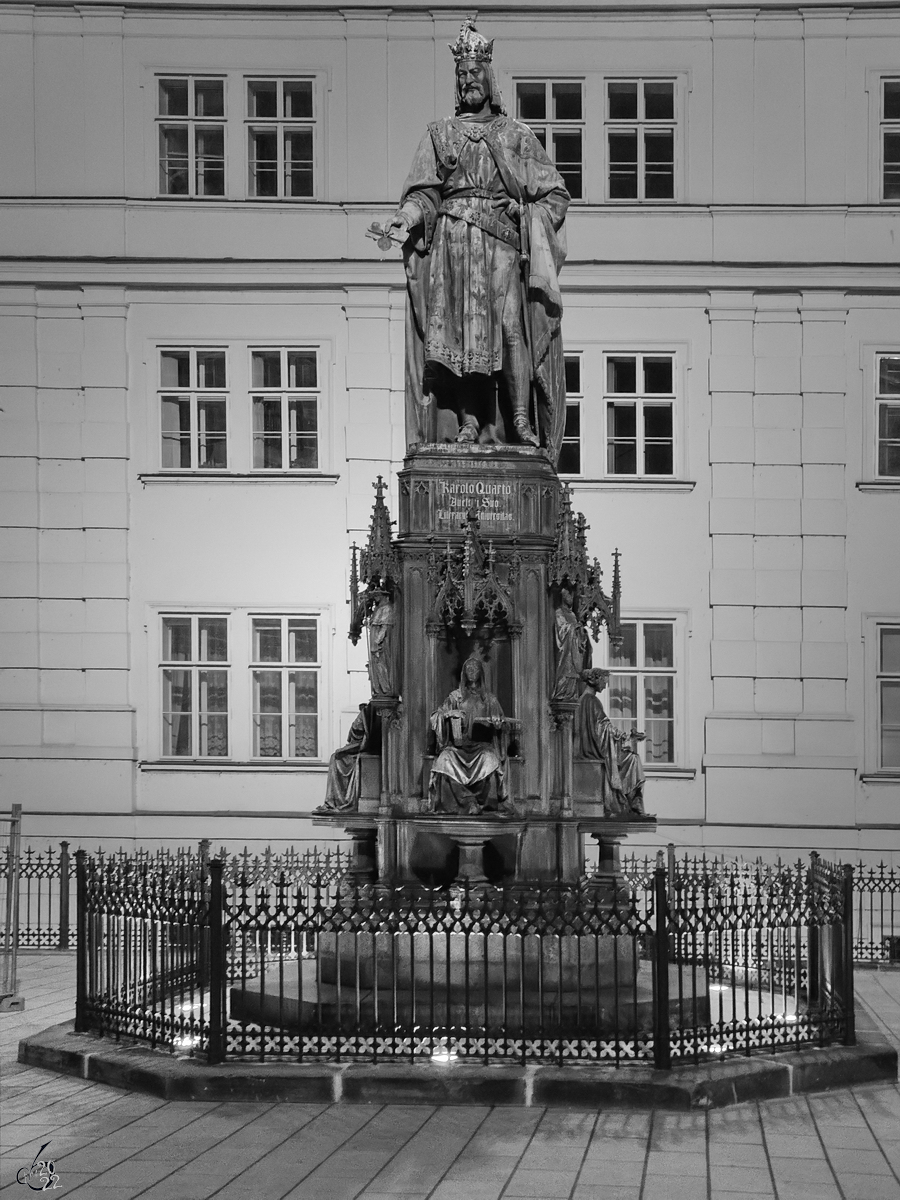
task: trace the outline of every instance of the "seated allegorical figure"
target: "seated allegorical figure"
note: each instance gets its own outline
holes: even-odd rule
[[[582,673],[582,678],[587,686],[579,700],[575,726],[575,756],[598,761],[603,764],[602,781],[602,798],[605,814],[611,817],[643,816],[644,768],[635,750],[635,744],[646,736],[633,730],[630,735],[616,729],[607,715],[598,696],[608,684],[609,672],[595,667]]]
[[[505,814],[510,812],[506,776],[507,742],[507,721],[498,700],[485,686],[483,662],[474,653],[463,665],[459,687],[453,690],[432,716],[431,723],[437,739],[438,753],[432,766],[429,790],[431,811],[458,815]]]
[[[371,703],[359,705],[359,712],[351,726],[346,744],[335,751],[330,757],[324,803],[314,811],[319,814],[337,811],[357,811],[359,802],[361,778],[361,753],[378,753],[378,718]]]

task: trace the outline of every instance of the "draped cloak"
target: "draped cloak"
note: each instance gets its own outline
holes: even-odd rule
[[[434,812],[464,813],[480,809],[495,810],[507,800],[505,763],[498,752],[497,741],[498,726],[503,718],[503,711],[496,697],[485,689],[459,689],[453,690],[432,716],[431,723],[436,735],[439,752],[432,766],[430,788]]]
[[[644,808],[639,794],[644,782],[644,770],[639,758],[616,737],[616,732],[598,697],[590,691],[585,691],[579,700],[575,726],[575,753],[577,757],[598,760],[603,764],[601,797],[606,815],[610,816],[642,814]]]
[[[565,417],[565,379],[560,331],[561,305],[558,274],[566,255],[564,222],[569,196],[562,178],[529,127],[502,114],[483,121],[452,117],[431,123],[419,146],[403,191],[401,208],[411,219],[411,235],[404,252],[408,291],[406,334],[407,439],[411,442],[435,441],[436,417],[425,381],[427,363],[440,364],[459,377],[469,374],[489,376],[501,369],[504,308],[524,308],[524,333],[529,351],[542,441],[555,463],[561,446]],[[495,201],[506,196],[522,206],[521,216],[513,220]],[[527,255],[523,280],[519,254]],[[526,304],[520,300],[527,287]]]

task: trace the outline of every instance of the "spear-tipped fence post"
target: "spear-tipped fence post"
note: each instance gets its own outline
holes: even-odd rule
[[[76,868],[76,916],[77,928],[75,1032],[87,1032],[89,1027],[87,1016],[88,960],[87,868],[87,855],[83,849],[79,849],[75,854]]]
[[[69,931],[70,911],[70,869],[69,842],[64,840],[60,844],[59,868],[59,948],[65,950],[69,949],[70,941]]]
[[[226,960],[224,934],[224,907],[223,862],[217,857],[209,862],[210,882],[209,911],[209,982],[210,988],[208,1058],[208,1063],[219,1063],[225,1060],[224,1043],[226,972]]]
[[[669,937],[667,872],[660,855],[654,874],[655,945],[654,1044],[654,1064],[657,1069],[667,1070],[671,1069],[671,1054],[669,1020]]]
[[[853,1046],[856,1042],[855,1027],[854,961],[853,956],[854,943],[853,938],[854,869],[852,865],[846,863],[843,868],[843,998],[845,1012],[845,1029],[844,1044]]]

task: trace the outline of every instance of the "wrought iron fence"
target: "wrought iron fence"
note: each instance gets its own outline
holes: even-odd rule
[[[574,887],[500,889],[480,886],[378,889],[342,879],[339,886],[290,879],[286,872],[248,873],[218,859],[160,869],[118,858],[99,863],[78,852],[79,930],[77,1028],[222,1059],[434,1060],[650,1062],[667,1069],[671,1063],[853,1040],[852,870],[813,859],[790,867],[718,863],[714,871],[691,867],[672,876],[664,863],[614,889],[593,877]]]
[[[900,871],[882,863],[875,866],[861,866],[856,869],[854,877],[855,908],[854,921],[854,957],[858,964],[865,966],[877,966],[883,964],[900,964]]]
[[[21,805],[14,804],[9,814],[0,814],[0,860],[3,864],[5,877],[0,890],[0,991],[0,1010],[22,1008],[23,1000],[17,993],[18,982],[17,967],[19,912],[18,872],[19,868],[19,845],[21,822]]]
[[[75,884],[73,859],[68,841],[61,841],[58,850],[51,845],[39,851],[29,847],[11,856],[0,852],[0,889],[12,888],[18,898],[18,949],[71,949],[76,939],[75,912],[72,893]],[[258,855],[246,850],[230,855],[223,846],[218,853],[230,878],[245,877],[250,881],[274,880],[281,874],[309,890],[315,880],[331,888],[347,869],[349,856],[341,847],[325,848],[314,846],[300,850],[289,848],[280,854],[268,847]],[[196,871],[210,859],[210,842],[204,839],[194,847],[96,850],[91,859],[101,867],[110,863],[145,865],[152,871]],[[9,935],[5,923],[0,922],[0,950],[7,949]],[[10,874],[11,863],[17,870]]]

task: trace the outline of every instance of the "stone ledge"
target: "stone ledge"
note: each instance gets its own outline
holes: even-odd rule
[[[715,1107],[873,1082],[897,1080],[897,1051],[877,1032],[867,1014],[861,1011],[859,1044],[733,1059],[701,1066],[677,1066],[669,1073],[631,1064],[621,1067],[575,1064],[569,1066],[459,1063],[448,1065],[425,1063],[231,1063],[213,1066],[130,1043],[119,1043],[73,1032],[72,1022],[50,1028],[19,1042],[18,1062],[171,1100],[298,1102],[311,1103],[407,1103],[539,1106],[573,1109],[621,1108],[686,1110]]]

